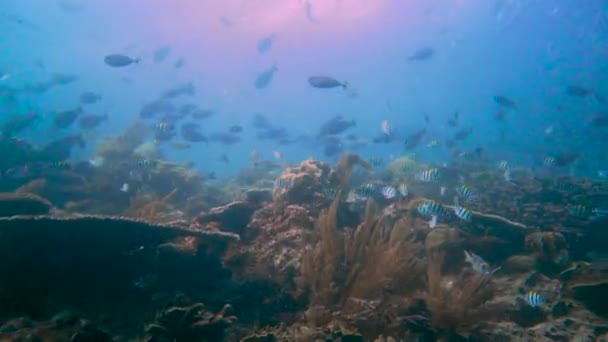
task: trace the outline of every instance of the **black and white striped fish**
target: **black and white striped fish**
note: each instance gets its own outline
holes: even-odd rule
[[[427,170],[426,170],[419,174],[417,178],[421,181],[426,182],[432,182],[437,180],[439,175],[439,170],[436,168],[432,168]]]
[[[529,305],[533,307],[537,307],[541,306],[545,303],[546,299],[545,296],[537,292],[538,291],[531,290],[526,294],[524,299]]]
[[[384,186],[381,192],[385,199],[390,199],[388,200],[395,198],[397,194],[397,190],[395,187],[391,186]]]
[[[478,199],[478,194],[466,185],[462,185],[456,188],[456,190],[457,194],[466,201],[474,201]]]

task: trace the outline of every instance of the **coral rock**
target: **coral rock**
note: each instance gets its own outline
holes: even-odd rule
[[[250,220],[257,207],[249,202],[241,201],[235,201],[223,206],[214,208],[207,212],[201,214],[194,220],[198,225],[207,229],[213,229],[226,231],[242,235],[245,231]]]

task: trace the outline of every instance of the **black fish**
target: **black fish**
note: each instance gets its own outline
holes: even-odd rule
[[[161,122],[155,125],[155,129],[154,134],[156,140],[159,141],[167,141],[172,139],[176,134],[176,128],[174,124],[170,122],[166,122],[162,121]]]
[[[190,82],[185,84],[177,86],[164,92],[161,97],[163,99],[171,99],[181,95],[187,95],[191,96],[195,95],[195,89],[194,85]]]
[[[68,127],[74,123],[83,112],[82,107],[78,107],[78,108],[71,110],[59,112],[56,113],[53,123],[54,123],[55,127],[63,129]]]
[[[472,128],[464,128],[455,133],[453,140],[457,141],[461,141],[464,140],[469,137],[472,132]]]
[[[266,140],[285,141],[289,139],[289,135],[285,128],[271,128],[260,132],[256,135],[258,139],[262,140]]]
[[[268,129],[272,127],[272,126],[269,120],[264,115],[257,113],[259,114],[255,114],[253,119],[252,122],[253,127],[257,129]]]
[[[124,67],[132,64],[136,64],[140,61],[139,59],[135,59],[125,55],[119,54],[111,54],[104,57],[104,61],[106,65],[113,67]]]
[[[255,88],[260,89],[267,88],[265,87],[269,86],[272,81],[274,77],[274,75],[278,70],[277,66],[273,66],[266,70],[261,72],[256,78],[254,84]]]
[[[169,55],[171,51],[171,47],[169,46],[164,46],[166,47],[162,47],[156,50],[153,55],[153,60],[155,63],[159,63],[165,60],[168,55]]]
[[[493,97],[493,100],[499,105],[506,108],[512,109],[516,109],[517,107],[515,102],[509,98],[505,96],[501,95],[497,95]]]
[[[608,114],[596,114],[588,120],[588,122],[589,126],[597,128],[604,127],[608,127]]]
[[[76,146],[83,148],[87,145],[81,134],[71,134],[56,140],[48,144],[43,148],[42,153],[45,157],[49,157],[54,160],[64,160],[69,159],[72,149]]]
[[[234,125],[229,128],[229,132],[234,133],[239,133],[243,132],[243,127],[239,125]]]
[[[57,73],[53,75],[53,76],[49,82],[50,83],[54,85],[66,85],[74,82],[80,79],[77,75],[69,74]]]
[[[426,128],[418,131],[412,134],[405,139],[405,150],[409,150],[413,149],[419,145],[423,137],[425,136],[426,132]]]
[[[458,126],[459,114],[458,110],[457,112],[454,113],[453,118],[449,119],[448,120],[448,126],[453,127],[454,127]]]
[[[571,96],[578,97],[586,97],[595,93],[593,90],[579,86],[572,85],[566,87],[566,94]]]
[[[559,153],[555,158],[555,165],[561,167],[567,166],[577,161],[581,158],[581,154],[577,153]]]
[[[337,115],[326,122],[321,126],[318,136],[334,135],[339,134],[345,131],[351,127],[356,126],[356,120],[351,120],[349,121],[344,119],[341,115]]]
[[[162,113],[174,112],[176,110],[175,106],[171,103],[166,101],[161,101],[159,100],[143,105],[141,110],[139,114],[141,118],[146,119],[155,117],[157,114]]]
[[[345,89],[347,88],[347,83],[345,82],[340,82],[337,80],[331,77],[325,76],[312,76],[308,78],[308,82],[311,86],[315,88],[326,89],[341,87]]]
[[[39,115],[33,112],[24,115],[20,115],[12,116],[7,119],[2,126],[2,135],[5,137],[9,137],[26,129],[35,123],[40,117]]]
[[[181,125],[180,133],[181,137],[185,140],[191,142],[208,142],[208,138],[200,132],[199,133],[200,125],[196,123],[185,123]]]
[[[197,109],[191,113],[192,118],[196,120],[201,120],[206,119],[214,115],[215,112],[213,110]]]
[[[93,92],[87,91],[88,92],[83,92],[80,96],[80,103],[85,104],[92,104],[97,102],[101,100],[102,96],[98,94]]]
[[[98,115],[90,114],[81,117],[78,122],[78,124],[81,129],[88,130],[95,128],[101,124],[103,122],[109,119],[108,114]]]
[[[264,38],[259,40],[257,44],[257,49],[260,54],[266,52],[270,50],[276,38],[276,34],[270,34],[270,35]]]
[[[240,137],[237,136],[229,133],[214,133],[210,135],[209,141],[215,142],[219,142],[225,145],[232,145],[236,143],[241,141]]]
[[[428,47],[424,47],[424,48],[419,49],[409,56],[408,56],[407,60],[410,61],[423,61],[431,59],[434,55],[436,51],[432,48]]]

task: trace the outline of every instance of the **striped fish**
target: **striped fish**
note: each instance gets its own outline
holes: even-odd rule
[[[425,216],[431,217],[432,216],[444,216],[447,214],[447,210],[439,203],[435,201],[431,200],[428,200],[423,203],[419,205],[418,204],[417,210],[419,213]]]
[[[383,133],[390,136],[391,134],[391,130],[390,125],[388,121],[389,120],[383,120],[382,124],[381,125],[381,129]]]
[[[369,197],[373,195],[375,193],[376,189],[376,185],[371,183],[370,183],[359,186],[356,190],[355,188],[354,192],[359,196],[364,197]]]
[[[395,198],[397,194],[397,189],[396,191],[395,187],[389,186],[384,186],[382,189],[382,194],[385,198],[386,199],[391,199]]]
[[[432,168],[427,170],[426,170],[419,174],[418,177],[419,180],[425,182],[432,182],[438,179],[439,171],[437,168]]]
[[[505,170],[503,176],[506,182],[512,182],[512,178],[510,170],[506,169],[508,170]]]
[[[527,303],[533,307],[537,307],[541,306],[545,303],[546,297],[541,294],[533,290],[530,290],[525,296],[525,300]]]
[[[461,206],[455,206],[454,208],[454,212],[456,216],[465,221],[470,222],[472,219],[472,212],[468,209]]]
[[[407,197],[409,194],[407,186],[405,183],[400,183],[398,187],[398,191],[402,198],[403,197]]]
[[[457,194],[466,201],[474,201],[478,198],[478,194],[467,186],[466,185],[462,185],[456,188],[456,190]]]
[[[570,210],[571,214],[580,218],[586,218],[607,216],[608,214],[608,210],[606,209],[602,209],[594,208],[582,205],[577,205],[570,208]]]
[[[510,165],[509,164],[506,160],[503,160],[498,163],[498,165],[499,169],[504,170],[508,170],[510,169]]]
[[[291,179],[281,178],[277,178],[275,181],[275,188],[282,189],[286,189],[291,187],[293,183],[293,180]]]
[[[368,159],[368,162],[373,166],[378,166],[382,165],[384,161],[382,157],[372,157]]]
[[[551,167],[555,166],[555,163],[556,161],[554,157],[545,157],[543,161],[543,165],[547,167]]]

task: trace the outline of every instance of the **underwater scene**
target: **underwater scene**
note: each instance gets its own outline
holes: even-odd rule
[[[0,342],[140,342],[490,341],[608,341],[608,0],[1,0],[0,9]]]

